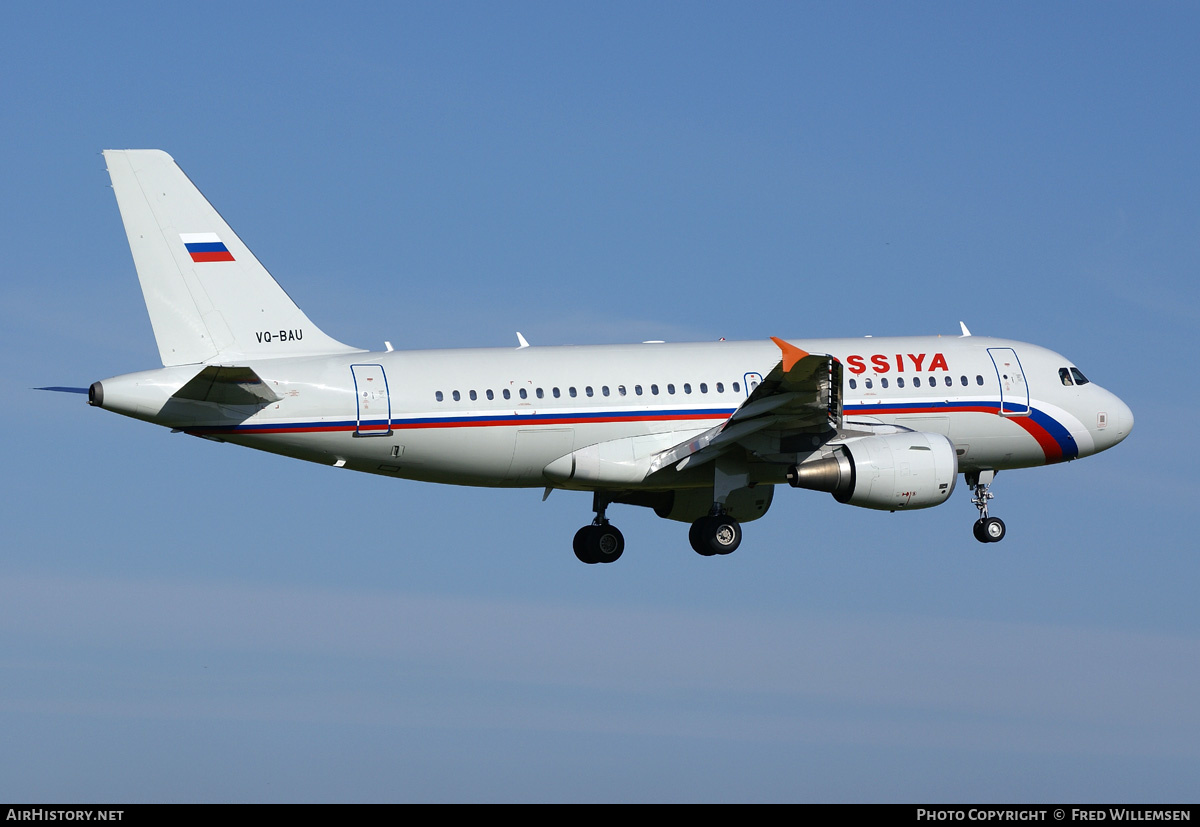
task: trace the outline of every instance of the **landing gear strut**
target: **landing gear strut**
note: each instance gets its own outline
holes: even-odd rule
[[[701,555],[708,556],[729,554],[738,548],[742,537],[742,532],[739,522],[725,513],[722,508],[714,507],[714,512],[693,522],[689,531],[689,538],[692,548]]]
[[[990,491],[990,486],[995,476],[995,470],[985,470],[977,472],[969,472],[965,475],[967,484],[972,487],[975,495],[971,502],[979,511],[980,516],[973,526],[974,537],[981,543],[987,543],[998,542],[1004,538],[1006,532],[1005,523],[1001,519],[988,516],[988,501],[995,497]]]
[[[622,533],[609,523],[604,513],[609,502],[597,492],[594,496],[593,506],[596,516],[591,524],[583,527],[576,533],[573,542],[573,550],[579,560],[587,564],[615,562],[623,552],[625,544]]]

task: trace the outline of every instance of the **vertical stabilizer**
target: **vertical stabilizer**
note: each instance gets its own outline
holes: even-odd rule
[[[271,276],[168,154],[159,150],[108,150],[104,153],[162,361],[165,366],[213,362],[227,363],[249,359],[356,352],[353,348],[332,339],[314,325]]]

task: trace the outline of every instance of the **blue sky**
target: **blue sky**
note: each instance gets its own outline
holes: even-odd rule
[[[4,167],[0,336],[8,366],[1,410],[8,437],[1,512],[7,529],[0,596],[0,800],[63,801],[1195,801],[1200,766],[1200,610],[1196,609],[1194,387],[1188,377],[1200,307],[1200,157],[1196,153],[1200,12],[1188,4],[557,4],[206,4],[203,8],[117,3],[8,4],[0,48]],[[519,329],[535,344],[957,333],[960,318],[975,332],[1035,342],[1062,352],[1133,407],[1138,427],[1118,449],[1073,464],[1001,474],[993,507],[1010,531],[1000,546],[976,544],[965,486],[940,509],[894,516],[849,508],[815,492],[782,491],[733,556],[704,560],[687,548],[686,527],[625,506],[611,510],[629,545],[619,565],[581,566],[569,551],[572,533],[591,517],[587,494],[462,489],[376,479],[175,435],[29,387],[75,385],[157,365],[157,353],[99,150],[149,146],[169,151],[315,322],[336,338],[365,347],[513,346]]]

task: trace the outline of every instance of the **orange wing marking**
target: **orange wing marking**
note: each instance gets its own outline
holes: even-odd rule
[[[781,339],[772,336],[771,339],[781,350],[782,354],[782,366],[785,373],[789,372],[797,362],[805,358],[811,354]]]

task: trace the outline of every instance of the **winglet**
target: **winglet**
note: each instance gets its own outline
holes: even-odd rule
[[[771,339],[781,350],[782,354],[782,366],[785,373],[790,372],[794,365],[799,361],[809,356],[809,353],[781,339],[772,336]]]
[[[972,335],[963,321],[960,321],[960,325],[962,333],[962,337],[969,337]]]

